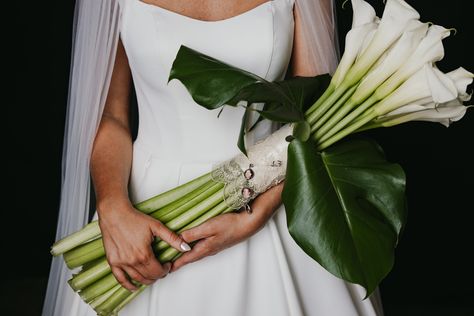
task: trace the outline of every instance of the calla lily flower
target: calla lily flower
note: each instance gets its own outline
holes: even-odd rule
[[[403,34],[397,41],[379,60],[372,68],[366,76],[362,79],[360,84],[351,98],[350,102],[361,103],[375,91],[383,82],[400,68],[419,46],[428,29],[428,23],[423,23],[416,20],[412,20]]]
[[[446,74],[454,81],[454,82],[458,91],[458,98],[462,101],[469,101],[471,98],[471,94],[467,93],[467,86],[469,85],[473,82],[474,74],[468,71],[462,67],[460,67]]]
[[[404,1],[402,0],[387,0],[384,12],[373,38],[367,48],[362,53],[360,57],[346,75],[346,79],[353,83],[357,82],[366,74],[368,70],[378,59],[402,34],[413,19],[418,21],[420,17],[418,12]]]
[[[457,99],[458,95],[458,89],[452,79],[446,74],[442,72],[432,64],[425,64],[423,68],[418,71],[393,92],[373,107],[374,112],[378,115],[383,115],[403,106],[412,103],[422,100],[427,100],[427,98],[431,98],[433,103],[438,104],[445,103]]]
[[[452,122],[460,120],[465,114],[467,110],[470,106],[464,106],[459,99],[456,99],[436,106],[434,102],[422,105],[414,103],[404,106],[381,117],[374,122],[374,126],[388,127],[412,121],[423,121],[436,122],[448,127]]]
[[[416,50],[410,56],[405,62],[401,68],[395,73],[376,90],[375,94],[378,100],[381,100],[397,88],[402,83],[421,68],[427,63],[433,63],[441,60],[444,56],[444,49],[442,41],[445,38],[450,35],[450,30],[438,25],[432,25],[428,30],[427,34],[420,43]]]
[[[362,0],[352,0],[353,16],[352,28],[347,34],[345,40],[345,51],[334,75],[331,82],[335,87],[339,86],[347,72],[353,64],[363,48],[363,44],[368,35],[374,36],[373,35],[378,23],[375,11],[371,5]]]

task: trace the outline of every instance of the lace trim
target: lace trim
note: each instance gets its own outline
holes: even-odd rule
[[[258,195],[281,182],[285,179],[287,160],[287,148],[289,143],[286,139],[292,132],[292,124],[287,124],[274,133],[250,147],[247,151],[248,157],[241,153],[231,159],[215,165],[212,170],[211,174],[213,181],[224,183],[224,199],[227,205],[232,208],[238,210],[245,206],[249,211],[248,203]]]

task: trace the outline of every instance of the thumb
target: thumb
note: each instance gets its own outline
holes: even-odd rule
[[[186,252],[191,250],[191,248],[179,235],[172,231],[168,228],[162,223],[157,220],[151,225],[151,229],[154,236],[158,237],[167,243],[172,247],[181,252]]]

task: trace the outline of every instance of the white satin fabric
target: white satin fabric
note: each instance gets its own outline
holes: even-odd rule
[[[139,107],[139,132],[134,147],[130,190],[133,201],[140,201],[176,186],[210,170],[215,163],[231,158],[238,153],[236,143],[244,108],[225,107],[218,119],[218,110],[210,111],[196,105],[182,84],[176,80],[167,83],[172,63],[181,44],[185,45],[221,60],[254,73],[271,81],[283,78],[290,60],[293,40],[293,0],[275,0],[267,2],[234,17],[212,22],[194,19],[136,0],[124,0],[120,25],[120,35],[130,63]],[[284,207],[280,207],[263,228],[248,240],[212,256],[186,266],[149,287],[123,309],[120,316],[274,316],[307,315],[324,316],[383,315],[378,294],[362,301],[365,293],[361,287],[346,283],[328,273],[298,247],[287,231]],[[73,316],[91,316],[96,314],[76,296],[67,296],[69,301],[62,302]],[[272,131],[270,124],[262,124],[258,132],[262,136]]]

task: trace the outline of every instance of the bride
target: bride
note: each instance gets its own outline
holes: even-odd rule
[[[226,107],[221,114],[203,109],[194,103],[182,84],[177,79],[168,83],[168,77],[174,57],[182,44],[230,64],[252,72],[270,81],[280,80],[287,76],[308,76],[334,71],[336,63],[333,4],[330,0],[202,0],[198,1],[168,0],[78,0],[76,4],[76,24],[63,163],[63,185],[57,239],[78,229],[87,222],[89,198],[89,171],[96,194],[96,208],[108,261],[117,280],[130,291],[136,289],[129,279],[151,285],[122,311],[121,315],[145,316],[149,315],[248,316],[309,315],[324,316],[383,315],[377,292],[365,301],[362,287],[347,283],[329,274],[299,248],[288,233],[284,208],[281,204],[282,183],[253,200],[251,215],[246,212],[223,214],[178,236],[158,221],[135,210],[132,204],[183,183],[211,169],[214,164],[239,153],[235,145],[244,109]],[[59,258],[53,260],[43,312],[45,316],[84,316],[95,314],[66,283],[70,273]],[[175,263],[162,265],[154,258],[150,245],[155,235],[184,253]],[[129,113],[129,100],[132,81],[136,92],[139,110],[139,129],[137,139],[132,143]],[[276,126],[263,120],[247,139],[249,144],[272,132]]]

